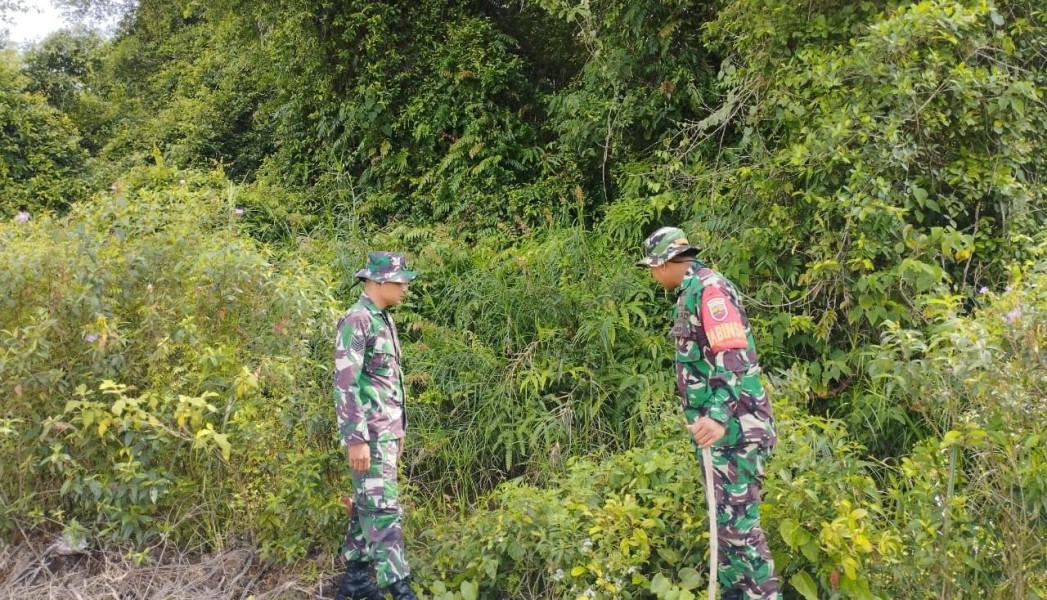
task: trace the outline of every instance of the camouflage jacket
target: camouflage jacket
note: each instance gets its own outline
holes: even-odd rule
[[[395,325],[387,312],[379,309],[365,293],[340,319],[337,326],[335,350],[335,404],[338,427],[343,444],[392,441],[403,437],[406,426],[404,407],[405,394],[401,366],[401,349]]]
[[[760,368],[753,338],[745,312],[736,289],[730,281],[696,260],[685,275],[673,313],[673,335],[676,347],[677,389],[689,424],[703,416],[711,418],[725,427],[727,433],[717,445],[727,447],[754,443],[771,448],[776,442],[773,416],[769,398],[760,379]]]

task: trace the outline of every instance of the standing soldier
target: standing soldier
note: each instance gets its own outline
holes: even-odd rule
[[[676,346],[677,387],[690,433],[699,449],[711,455],[711,476],[703,470],[706,487],[711,483],[716,509],[716,528],[719,544],[717,578],[724,600],[778,599],[778,586],[768,545],[760,524],[759,505],[765,466],[776,440],[771,405],[760,379],[755,343],[738,292],[731,282],[696,259],[697,250],[689,244],[682,229],[664,226],[644,241],[644,258],[636,264],[650,268],[651,274],[666,291],[681,288],[674,307],[672,335]]]
[[[336,598],[340,600],[381,600],[385,597],[380,588],[386,589],[395,600],[418,600],[411,589],[402,533],[402,509],[398,499],[398,460],[402,451],[406,420],[404,410],[405,395],[401,365],[401,348],[396,329],[386,309],[402,302],[408,284],[417,274],[406,269],[404,257],[396,252],[370,252],[366,267],[355,274],[364,284],[363,294],[338,322],[335,355],[335,404],[338,427],[352,473],[353,495],[350,511],[350,524],[343,548],[348,566]],[[375,563],[377,585],[371,580],[369,567]]]

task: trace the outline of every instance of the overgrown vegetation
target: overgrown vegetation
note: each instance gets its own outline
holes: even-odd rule
[[[339,498],[349,486],[329,404],[333,319],[356,298],[351,277],[369,247],[406,251],[423,273],[397,316],[405,346],[411,429],[405,463],[410,551],[421,587],[433,598],[695,598],[704,584],[705,530],[699,475],[677,413],[667,335],[670,300],[631,264],[642,237],[661,224],[683,223],[707,260],[741,286],[777,410],[781,440],[765,487],[764,514],[786,598],[1047,598],[1047,383],[1042,349],[1047,339],[1047,257],[1043,133],[1047,128],[1047,12],[1032,1],[812,2],[801,9],[783,0],[541,2],[167,3],[145,0],[132,7],[112,40],[82,31],[63,31],[0,64],[0,445],[0,536],[31,528],[80,536],[146,563],[164,546],[207,550],[246,538],[266,560],[288,565],[335,552],[346,524]],[[68,5],[95,12],[115,3],[77,0]]]

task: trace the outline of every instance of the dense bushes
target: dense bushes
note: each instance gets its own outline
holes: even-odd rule
[[[252,536],[265,557],[286,562],[336,547],[345,518],[337,498],[347,486],[345,464],[334,438],[329,403],[329,339],[335,309],[356,295],[343,276],[355,267],[367,243],[347,235],[340,241],[306,240],[293,252],[274,252],[243,235],[253,217],[236,203],[257,190],[233,187],[220,176],[156,168],[131,172],[107,195],[60,218],[44,214],[3,224],[0,380],[7,398],[0,429],[3,529],[19,523],[65,527],[100,542],[125,544],[146,561],[154,544],[221,545],[240,535]],[[437,230],[400,229],[371,243],[414,246],[424,275],[399,314],[408,360],[412,433],[406,463],[409,538],[420,579],[436,597],[691,597],[704,582],[705,527],[698,464],[678,422],[662,333],[666,325],[657,294],[607,232],[553,228],[507,248],[494,241],[472,248]],[[959,316],[962,297],[925,298],[921,307],[930,324],[919,332],[888,323],[882,345],[870,350],[864,395],[898,408],[912,420],[913,448],[878,461],[841,422],[807,414],[814,388],[801,365],[773,375],[781,441],[769,470],[763,509],[780,576],[788,589],[807,597],[895,597],[909,590],[960,597],[998,588],[1003,597],[1035,597],[1044,586],[1042,549],[1047,528],[1047,458],[1043,454],[1044,391],[1042,347],[1047,319],[1047,271],[1035,257],[1003,292],[984,291],[974,317]],[[1030,246],[1030,255],[1043,257],[1043,244]]]
[[[5,398],[2,466],[4,529],[11,527],[13,517],[69,523],[74,519],[104,539],[135,539],[140,547],[158,534],[182,544],[217,543],[229,530],[271,519],[271,491],[281,469],[294,467],[282,457],[314,443],[316,453],[330,447],[330,433],[323,428],[299,429],[295,425],[316,417],[318,390],[327,395],[315,361],[326,349],[313,346],[318,332],[330,332],[331,310],[326,272],[293,259],[278,259],[239,233],[237,207],[228,202],[217,177],[180,174],[159,168],[127,175],[110,198],[76,207],[66,218],[35,214],[28,222],[6,224],[0,232],[0,380]]]
[[[87,156],[78,143],[78,134],[66,116],[54,110],[41,95],[29,92],[31,81],[19,73],[13,55],[7,51],[0,51],[0,173],[0,219],[8,219],[20,212],[34,212],[40,209],[64,207],[83,198],[87,191],[87,186],[81,178]]]
[[[428,552],[435,552],[431,576],[444,580],[432,587],[437,598],[449,589],[465,596],[476,585],[484,598],[507,597],[694,598],[702,593],[695,588],[706,585],[704,563],[709,546],[700,471],[692,446],[681,434],[682,427],[673,404],[665,402],[660,422],[649,430],[645,444],[605,460],[571,460],[564,474],[543,488],[507,483],[492,499],[493,505],[462,523],[443,524],[418,544]],[[765,520],[784,580],[810,580],[815,569],[848,568],[841,584],[850,591],[868,588],[872,563],[894,563],[901,545],[883,516],[881,496],[854,446],[837,423],[802,416],[784,402],[778,405],[785,442],[777,449],[765,495]]]
[[[412,349],[413,386],[418,394],[417,412],[426,460],[419,465],[456,485],[459,491],[485,489],[507,477],[525,473],[533,476],[557,469],[565,458],[597,449],[620,450],[641,440],[653,403],[666,397],[672,385],[663,364],[670,358],[659,337],[648,326],[653,293],[624,251],[580,230],[567,229],[536,233],[523,243],[504,250],[493,245],[471,247],[439,237],[422,246],[421,259],[426,271],[405,318],[419,335]]]
[[[1047,560],[1042,549],[1047,537],[1047,445],[1044,436],[1047,413],[1047,379],[1044,375],[1045,359],[1042,350],[1047,334],[1047,275],[1042,262],[1010,290],[997,296],[986,291],[986,306],[973,319],[956,316],[960,298],[946,298],[927,304],[934,323],[925,333],[891,328],[885,335],[884,353],[869,368],[890,400],[910,407],[935,434],[919,443],[892,476],[890,517],[897,522],[911,568],[893,572],[899,585],[941,590],[942,596],[981,596],[992,590],[1000,597],[1043,597],[1047,592]],[[939,553],[922,553],[917,550],[927,546],[937,548]],[[1029,250],[1042,253],[1043,245]]]
[[[66,31],[0,68],[0,451],[0,530],[65,527],[142,553],[159,542],[208,548],[248,534],[268,559],[294,563],[314,551],[329,558],[345,524],[338,498],[349,486],[330,413],[330,336],[335,312],[355,300],[351,276],[369,247],[406,250],[423,272],[397,317],[405,347],[411,428],[405,464],[411,550],[422,583],[438,597],[690,597],[703,582],[704,528],[695,461],[676,421],[667,327],[669,301],[631,261],[644,235],[663,223],[684,224],[707,261],[740,284],[779,412],[781,440],[765,490],[766,523],[788,597],[1045,597],[1044,321],[1044,245],[1045,13],[1028,0],[834,3],[736,0],[700,7],[688,2],[388,3],[168,3],[141,1],[111,42]]]
[[[779,573],[789,590],[806,598],[1043,597],[1045,591],[1043,543],[1047,537],[1047,458],[1043,436],[1047,407],[1042,351],[1047,320],[1047,274],[1039,272],[972,318],[960,318],[947,305],[931,303],[935,325],[925,334],[891,328],[869,371],[892,401],[911,405],[934,434],[895,464],[870,461],[839,422],[812,417],[797,409],[811,393],[810,381],[797,368],[784,375],[775,388],[782,440],[771,463],[764,491],[764,519]],[[435,597],[497,597],[623,597],[693,598],[690,591],[703,584],[706,547],[699,465],[669,402],[663,403],[663,420],[647,430],[643,445],[606,459],[570,460],[564,473],[543,487],[509,483],[491,497],[484,510],[460,522],[442,524],[417,541],[417,555],[434,556],[429,577],[442,581],[431,586]]]
[[[328,376],[334,305],[348,306],[359,292],[348,285],[369,244],[349,233],[332,242],[315,238],[279,252],[262,246],[244,234],[269,232],[268,184],[235,187],[222,177],[155,167],[130,172],[109,192],[61,217],[41,213],[3,226],[3,352],[0,379],[14,401],[5,408],[5,443],[16,458],[0,476],[18,481],[5,499],[7,517],[78,522],[104,540],[132,540],[141,548],[159,535],[185,542],[217,544],[233,531],[255,533],[267,556],[289,560],[334,544],[342,515],[338,499],[347,475],[333,436]],[[378,246],[414,245],[424,275],[398,317],[410,365],[412,439],[407,471],[418,501],[439,506],[448,493],[463,508],[507,479],[523,474],[535,482],[574,455],[626,449],[639,441],[670,392],[669,356],[648,312],[654,293],[623,249],[578,229],[537,232],[520,253],[494,241],[475,248],[438,231],[404,230],[371,241]],[[209,516],[185,520],[201,510]]]
[[[837,9],[815,2],[806,18],[784,1],[746,0],[728,3],[707,30],[707,41],[726,55],[721,75],[722,109],[681,130],[681,145],[671,151],[662,178],[698,197],[692,212],[723,266],[761,302],[782,308],[765,325],[770,336],[765,357],[776,362],[804,361],[820,395],[851,386],[868,344],[875,343],[885,320],[919,327],[918,298],[943,283],[968,296],[981,286],[1002,287],[1007,264],[1025,259],[1027,242],[1045,226],[1042,133],[1047,124],[1043,54],[1038,49],[1047,35],[1043,14],[1029,2],[985,2],[853,3]],[[703,149],[717,139],[715,166]]]

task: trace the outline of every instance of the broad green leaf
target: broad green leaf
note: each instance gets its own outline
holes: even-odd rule
[[[800,571],[790,578],[790,584],[807,600],[818,600],[817,589],[817,585],[811,576],[805,571]]]
[[[650,586],[650,591],[657,595],[665,594],[671,587],[671,581],[659,572],[652,580]]]
[[[475,582],[469,581],[463,581],[461,584],[460,590],[463,600],[477,600],[478,596],[478,586]]]
[[[679,572],[679,576],[681,583],[681,587],[686,590],[691,590],[696,588],[702,584],[702,576],[693,568],[688,567],[680,570]]]

